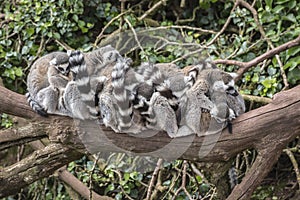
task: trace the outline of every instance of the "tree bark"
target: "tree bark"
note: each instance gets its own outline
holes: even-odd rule
[[[233,122],[233,135],[226,129],[220,134],[197,137],[193,135],[174,139],[169,138],[166,133],[161,132],[153,136],[137,136],[126,134],[118,134],[107,128],[100,126],[93,121],[83,122],[60,116],[51,116],[45,119],[36,115],[27,104],[24,96],[15,93],[0,86],[0,111],[28,119],[27,132],[17,132],[13,129],[0,131],[0,149],[4,149],[18,143],[12,143],[16,140],[28,142],[24,137],[38,139],[47,135],[52,142],[43,149],[35,151],[32,155],[11,166],[0,168],[0,197],[14,194],[23,187],[30,184],[39,179],[48,176],[65,164],[79,158],[85,153],[106,152],[124,152],[133,155],[145,155],[170,159],[185,159],[200,162],[216,162],[227,161],[238,153],[248,148],[255,148],[259,154],[254,164],[243,180],[233,191],[227,199],[248,199],[254,190],[271,169],[286,144],[300,134],[300,85],[292,89],[278,93],[274,98],[272,102],[267,105],[243,114]],[[10,131],[15,134],[9,144],[2,136],[8,136]]]

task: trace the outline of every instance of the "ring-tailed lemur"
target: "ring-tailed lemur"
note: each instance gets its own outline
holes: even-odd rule
[[[47,113],[65,115],[73,117],[72,111],[66,108],[63,93],[67,99],[74,99],[83,91],[90,91],[86,92],[85,101],[92,99],[95,100],[89,95],[93,95],[93,90],[96,86],[99,80],[99,75],[104,68],[109,64],[115,62],[117,51],[110,46],[106,46],[88,53],[83,54],[85,63],[83,68],[84,72],[80,71],[77,73],[69,73],[71,69],[70,66],[70,61],[74,67],[74,65],[79,66],[75,58],[76,56],[80,58],[79,52],[72,54],[70,58],[67,53],[61,52],[54,52],[46,55],[38,59],[31,68],[27,78],[27,82],[28,92],[26,96],[31,107],[38,113],[47,117]],[[73,74],[76,74],[79,88],[74,89],[74,79],[76,83],[76,77],[73,77]],[[76,117],[83,118],[82,114],[78,111],[75,115],[79,115]],[[85,76],[89,77],[90,81],[84,80],[80,78]],[[85,81],[91,85],[90,88],[85,86]],[[71,70],[79,69],[76,67]],[[91,105],[90,101],[87,105]],[[83,97],[85,92],[83,92]]]
[[[136,105],[134,107],[141,110],[141,114],[146,120],[145,126],[150,129],[163,130],[167,132],[170,137],[176,137],[178,129],[178,117],[177,112],[178,104],[178,100],[185,91],[185,87],[187,80],[183,73],[174,67],[164,67],[164,65],[155,65],[148,63],[144,63],[139,67],[138,72],[144,76],[144,83],[142,86],[145,90],[138,90],[138,97],[139,101],[135,101]],[[147,96],[144,95],[145,92]]]
[[[144,81],[137,79],[133,72],[122,60],[114,66],[112,73],[111,87],[109,92],[102,92],[99,97],[100,101],[99,107],[105,120],[105,124],[117,132],[130,132],[128,128],[132,128],[133,114],[139,115],[145,122],[145,128],[167,131],[170,137],[178,137],[195,133],[200,133],[210,120],[216,121],[216,128],[224,128],[228,120],[232,118],[231,113],[237,114],[235,107],[232,102],[236,102],[237,106],[242,102],[237,100],[234,94],[238,94],[233,87],[233,78],[226,73],[218,69],[212,64],[204,62],[191,69],[187,76],[180,70],[175,68],[165,67],[158,68],[158,66],[147,63],[142,64],[137,71],[143,78]],[[209,114],[208,122],[203,122],[202,113]],[[176,130],[184,126],[190,130],[186,132],[185,129]],[[131,80],[131,84],[128,84],[127,80]],[[132,93],[134,98],[130,98]],[[230,99],[226,97],[230,95]]]
[[[151,84],[153,81],[150,79],[159,80],[154,87],[150,100],[146,98],[138,98],[146,103],[137,103],[139,108],[146,104],[147,111],[142,113],[149,115],[146,118],[148,122],[147,127],[150,128],[166,130],[170,137],[178,137],[196,133],[201,134],[201,132],[205,132],[211,120],[216,121],[214,127],[218,131],[226,126],[227,122],[244,112],[244,103],[242,98],[234,88],[234,81],[231,75],[220,70],[214,65],[207,62],[203,62],[190,69],[187,76],[184,76],[181,71],[171,70],[172,73],[166,74],[160,69],[148,65],[148,69],[144,69],[146,65],[144,64],[142,68],[139,72],[147,75],[144,77],[151,77],[147,81]],[[156,75],[151,76],[151,73]]]
[[[64,104],[67,110],[68,110],[72,113],[71,117],[80,119],[84,120],[85,119],[92,119],[96,118],[97,113],[96,109],[94,105],[94,101],[95,91],[91,87],[90,81],[90,77],[88,73],[86,64],[85,62],[83,53],[79,51],[68,51],[69,56],[70,70],[72,74],[73,79],[67,84],[63,94],[63,98]]]
[[[42,73],[34,73],[37,72],[41,72],[39,69],[33,68],[32,69],[28,76],[28,92],[27,97],[30,104],[34,109],[39,111],[42,110],[44,115],[44,113],[64,115],[76,118],[83,119],[87,119],[91,118],[91,116],[84,101],[85,94],[85,90],[79,87],[85,87],[89,86],[89,77],[87,73],[85,64],[82,53],[74,50],[74,52],[70,51],[68,54],[60,53],[56,53],[55,57],[49,62],[49,66],[47,72],[48,86],[37,91],[35,100],[31,97],[35,96],[30,92],[38,87],[29,87],[37,83],[42,77]],[[90,87],[86,89],[90,92]],[[35,79],[31,78],[35,76]],[[38,105],[38,109],[36,108]]]
[[[183,121],[181,121],[181,125],[185,125],[195,133],[202,135],[206,130],[202,128],[204,124],[209,124],[211,133],[220,131],[226,127],[230,121],[240,115],[245,111],[245,107],[243,99],[234,87],[234,76],[219,69],[214,65],[207,62],[203,62],[188,71],[192,87],[187,92],[181,102],[181,109],[183,117]],[[209,112],[210,117],[202,118],[201,119],[203,112],[205,117]],[[203,123],[205,119],[207,122]]]
[[[27,80],[27,85],[28,93],[26,94],[28,102],[35,112],[43,116],[47,116],[47,114],[55,114],[68,115],[67,111],[58,112],[58,101],[60,94],[61,96],[60,90],[63,90],[67,84],[71,79],[70,71],[69,66],[69,57],[67,53],[59,52],[53,52],[42,57],[37,60],[32,66],[28,75]]]
[[[140,117],[138,113],[134,112],[132,105],[132,101],[134,100],[136,93],[136,89],[139,84],[143,81],[143,77],[137,73],[135,73],[133,69],[129,67],[129,60],[125,59],[120,56],[114,66],[111,72],[111,76],[103,88],[98,95],[99,103],[99,108],[103,122],[107,127],[111,127],[115,132],[134,133],[139,133],[142,129],[142,125],[140,122]]]

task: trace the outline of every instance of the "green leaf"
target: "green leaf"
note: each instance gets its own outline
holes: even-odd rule
[[[79,20],[78,15],[74,14],[72,18],[75,22],[78,22],[78,18]]]
[[[296,8],[295,7],[297,4],[296,0],[291,0],[293,1],[289,1],[288,6],[289,10],[290,9]]]
[[[30,49],[29,50],[28,46],[23,46],[21,52],[22,56],[23,55],[29,54],[28,53]]]
[[[298,68],[294,68],[293,70],[289,71],[287,75],[288,81],[289,83],[296,84],[298,80],[299,82],[300,78],[300,69]]]
[[[282,19],[288,21],[290,21],[294,23],[297,23],[297,21],[293,13],[291,13],[285,16],[282,16]]]
[[[271,9],[272,9],[272,6],[273,0],[265,0],[266,5]]]
[[[122,200],[123,198],[122,199],[122,194],[120,193],[118,193],[115,197],[116,200]]]
[[[290,1],[291,0],[275,0],[275,4],[283,4]]]
[[[130,178],[130,174],[128,173],[124,173],[124,177],[123,175],[125,181],[128,181]]]
[[[90,23],[87,23],[87,27],[90,28],[94,27],[94,24]]]
[[[288,69],[288,67],[290,72],[292,70],[300,64],[300,56],[296,56],[298,57],[294,57],[288,60],[288,61],[284,66],[283,68],[286,69]]]
[[[114,183],[112,183],[108,185],[105,189],[104,194],[108,194],[107,193],[114,190],[115,188]]]
[[[279,14],[285,7],[281,5],[279,5],[275,6],[275,7],[272,11],[277,14]]]
[[[185,36],[185,41],[189,43],[192,43],[193,41],[193,36],[187,36],[186,38]]]
[[[276,74],[277,70],[277,69],[272,66],[269,66],[267,72],[268,70],[268,74],[271,76]]]
[[[15,70],[15,74],[16,76],[21,77],[23,74],[22,68],[19,68],[15,67],[14,70]]]
[[[26,32],[29,36],[32,36],[34,34],[35,30],[34,28],[28,28],[27,27]]]
[[[257,83],[259,81],[259,77],[257,73],[255,73],[252,78],[251,81],[255,83]]]
[[[275,79],[267,78],[265,80],[261,81],[261,84],[266,88],[271,88],[273,83],[277,82],[276,81]]]
[[[56,39],[60,39],[61,37],[59,33],[58,32],[54,32],[53,37]]]
[[[300,48],[297,46],[295,47],[293,47],[287,50],[286,51],[287,57],[286,55],[286,59],[287,61],[290,56],[294,56],[300,52]]]

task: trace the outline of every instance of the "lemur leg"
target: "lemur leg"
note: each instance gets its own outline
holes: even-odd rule
[[[117,113],[114,100],[110,94],[106,93],[99,94],[99,110],[100,116],[102,120],[104,125],[111,128],[116,132],[120,132],[119,128],[118,127]]]
[[[56,89],[50,86],[39,91],[38,96],[38,101],[41,102],[41,106],[50,114],[54,114],[70,116],[71,115],[71,111],[70,113],[59,100],[60,98],[60,93],[59,89]],[[54,102],[56,103],[53,103]]]
[[[147,112],[141,113],[149,116],[146,118],[149,124],[146,124],[147,128],[166,131],[168,135],[172,138],[176,137],[176,134],[178,130],[177,122],[177,118],[175,112],[169,103],[168,99],[162,96],[159,92],[155,92],[152,96],[149,103],[149,108]]]
[[[184,107],[183,108],[179,114],[182,115],[180,124],[182,127],[186,126],[192,131],[186,131],[189,129],[185,128],[180,129],[180,135],[188,135],[193,133],[200,134],[202,129],[200,122],[205,119],[201,119],[201,113],[205,110],[210,110],[213,108],[213,104],[207,96],[203,93],[198,90],[188,90],[186,94],[186,100],[180,102],[180,108]]]
[[[71,112],[74,118],[77,118],[82,120],[91,118],[90,112],[86,104],[82,101],[81,97],[81,93],[78,88],[77,83],[74,81],[70,81],[67,85],[64,94],[63,99],[64,99],[66,103],[65,104],[66,108]]]

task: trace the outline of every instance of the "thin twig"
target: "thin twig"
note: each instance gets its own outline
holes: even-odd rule
[[[260,103],[267,104],[273,101],[272,100],[272,99],[264,97],[249,95],[242,94],[242,97],[246,100],[248,101]]]
[[[204,47],[205,48],[209,48],[209,46],[211,46],[217,39],[225,30],[229,24],[231,20],[231,15],[234,11],[236,8],[238,4],[238,2],[235,2],[235,3],[230,13],[230,14],[222,28],[219,32],[217,32],[213,39],[207,43]],[[173,64],[188,57],[197,53],[199,53],[203,51],[203,49],[199,49],[194,51],[193,51],[186,54],[176,59],[171,62]]]
[[[124,189],[122,185],[119,185],[120,188],[122,192],[125,196],[127,198],[130,200],[135,200],[129,196]],[[122,180],[122,176],[120,171],[113,169],[111,170],[116,173],[118,176],[120,182]]]
[[[161,168],[162,162],[163,164],[163,159],[159,158],[157,162],[157,165],[152,175],[149,185],[147,192],[146,200],[150,200],[151,195],[154,184],[154,183],[156,180],[156,178],[158,173]]]
[[[295,46],[299,46],[300,44],[300,34],[296,39],[292,40],[281,45],[275,48],[268,51],[252,60],[247,62],[243,62],[234,60],[221,60],[223,59],[212,61],[216,64],[222,64],[231,65],[235,65],[240,67],[238,71],[237,70],[238,75],[237,80],[241,78],[242,74],[247,71],[250,67],[254,66],[267,59],[274,56],[274,55],[279,54],[279,53]]]
[[[297,160],[296,160],[294,155],[290,149],[284,149],[284,151],[289,157],[293,165],[294,170],[296,174],[297,181],[300,188],[300,174],[298,165]]]
[[[212,45],[215,41],[225,30],[229,24],[231,20],[231,16],[234,11],[236,8],[238,4],[238,1],[236,2],[235,3],[229,15],[229,16],[226,21],[222,28],[215,36],[211,41],[207,43],[207,47],[208,46]]]
[[[186,195],[187,195],[189,199],[193,199],[189,192],[187,191],[186,186],[186,182],[187,168],[188,164],[186,160],[185,159],[183,163],[182,178],[182,182],[181,187],[177,189],[172,199],[173,200],[174,200],[181,190],[183,190]]]
[[[216,34],[216,32],[212,30],[208,30],[200,28],[188,26],[186,25],[179,26],[181,25],[170,25],[172,26],[168,26],[152,27],[145,30],[146,31],[156,31],[168,29],[185,29],[189,30],[198,31],[202,33]],[[144,30],[140,31],[140,32],[144,32],[142,31]]]
[[[272,42],[269,38],[266,37],[266,34],[263,27],[259,21],[258,17],[258,13],[257,12],[254,8],[254,7],[250,5],[250,4],[243,0],[237,0],[236,3],[243,6],[249,10],[252,14],[255,22],[258,28],[261,35],[267,42],[269,46],[273,49],[275,48]],[[284,86],[283,90],[288,89],[289,85],[288,80],[287,82],[287,77],[283,68],[283,65],[280,58],[278,54],[276,54],[275,57],[277,61],[280,68],[280,71],[283,78]]]
[[[93,192],[92,179],[97,163],[98,162],[100,153],[98,152],[94,161],[94,164],[90,173],[89,182],[89,200],[92,200],[93,198]]]
[[[200,8],[200,6],[197,6],[197,7],[193,9],[192,18],[186,19],[177,19],[175,23],[177,24],[181,23],[185,23],[194,21],[196,17],[196,13]]]
[[[121,13],[115,17],[110,20],[103,28],[99,35],[97,37],[94,43],[95,48],[96,47],[101,39],[103,38],[103,35],[106,29],[116,20],[117,20],[124,15],[132,11],[131,9],[130,9],[126,11],[122,13]]]
[[[66,50],[72,50],[73,48],[69,46],[69,45],[62,41],[55,39],[55,42],[61,46]]]
[[[140,17],[138,17],[138,21],[142,21],[144,19],[151,13],[160,6],[166,3],[168,0],[161,0],[159,1],[155,4],[148,10]]]
[[[125,21],[128,25],[132,32],[134,36],[135,40],[136,41],[138,46],[145,56],[146,60],[149,61],[148,56],[146,56],[146,54],[139,40],[135,30],[130,22],[126,17],[125,20]]]

